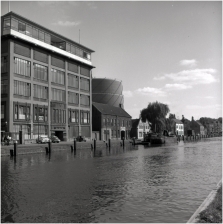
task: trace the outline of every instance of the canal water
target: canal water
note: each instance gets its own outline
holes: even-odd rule
[[[192,142],[180,143],[155,147],[126,145],[124,150],[120,147],[112,148],[110,152],[105,148],[97,150],[95,154],[89,149],[78,149],[76,155],[68,150],[53,152],[50,157],[44,154],[20,155],[15,160],[8,157],[1,157],[1,222],[26,222],[30,223],[37,222],[42,223],[81,222],[120,223],[124,222],[133,223],[185,223],[222,178],[222,138],[212,138]]]

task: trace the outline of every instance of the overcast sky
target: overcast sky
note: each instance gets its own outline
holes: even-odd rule
[[[170,112],[181,118],[183,114],[188,119],[194,118],[207,117],[217,118],[222,116],[222,2],[205,1],[195,2],[190,1],[180,2],[171,1],[163,2],[114,2],[52,2],[18,2],[10,2],[10,10],[69,38],[79,43],[79,28],[81,44],[95,51],[92,55],[92,61],[94,66],[93,77],[104,77],[122,80],[124,91],[124,109],[134,118],[138,118],[140,111],[147,106],[149,102],[158,101],[169,105]],[[2,16],[8,12],[8,2],[1,2],[1,10]]]

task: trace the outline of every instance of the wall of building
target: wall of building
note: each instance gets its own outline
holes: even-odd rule
[[[123,89],[122,82],[120,81],[110,79],[102,78],[93,78],[92,81],[92,101],[94,102],[106,104],[118,107],[120,106],[120,103],[123,107],[124,103],[124,97],[122,94]]]
[[[91,125],[92,117],[91,108],[92,102],[91,91],[91,71],[88,77],[81,72],[82,67],[86,68],[90,71],[91,67],[85,66],[77,61],[64,56],[58,55],[52,52],[21,40],[8,37],[2,40],[4,44],[2,57],[7,57],[6,67],[7,67],[6,71],[1,71],[2,81],[2,87],[7,85],[6,92],[2,94],[2,104],[5,110],[4,117],[1,128],[5,130],[4,124],[7,120],[7,131],[16,132],[20,129],[27,133],[26,138],[31,138],[36,137],[37,126],[41,127],[41,131],[48,135],[63,132],[63,136],[64,140],[71,140],[78,135],[84,136],[87,138],[91,138]],[[36,70],[36,64],[45,67],[49,78],[45,80],[34,77]],[[59,84],[60,77],[56,82],[52,79],[52,68],[64,74],[64,83]],[[45,91],[47,91],[47,97],[35,97],[34,85],[39,86]],[[43,108],[43,120],[35,121],[34,117],[36,109],[34,108]],[[69,75],[78,77],[78,88],[72,87],[69,86]],[[74,110],[78,111],[79,114],[78,121],[73,122],[69,117],[69,113]],[[18,119],[15,111],[17,107],[25,110],[28,115],[23,115],[22,119]],[[53,89],[64,91],[64,97],[61,101],[53,98],[58,96],[58,92],[52,93]],[[77,94],[77,102],[72,103],[68,101],[70,93]],[[21,89],[21,85],[21,83],[24,83],[24,89],[27,85],[30,92],[26,97]],[[85,86],[80,82],[83,80],[89,80],[89,90],[85,90]],[[77,65],[77,71],[74,71],[68,66],[72,63]],[[14,81],[20,83],[17,92]],[[88,114],[88,117],[81,119],[81,114]],[[41,89],[40,92],[35,94],[43,94]],[[28,70],[31,74],[26,74]],[[52,120],[55,115],[56,119]]]

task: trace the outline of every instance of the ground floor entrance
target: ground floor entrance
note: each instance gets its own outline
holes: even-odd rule
[[[121,132],[121,139],[125,139],[125,131],[123,129]]]
[[[55,136],[56,136],[62,141],[64,141],[63,135],[64,137],[63,131],[55,131]]]

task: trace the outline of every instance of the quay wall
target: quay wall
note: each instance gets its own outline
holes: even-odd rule
[[[41,144],[31,143],[29,144],[17,145],[17,155],[21,154],[40,153],[45,153],[46,151],[45,147],[48,147],[48,144]],[[71,150],[71,146],[74,146],[74,142],[62,142],[58,143],[52,143],[52,151],[65,150]],[[82,148],[86,148],[90,149],[93,147],[94,143],[93,141],[89,141],[85,142],[77,142],[76,145],[77,150]],[[10,145],[8,146],[1,146],[1,156],[10,156],[10,149],[14,149],[14,145]],[[183,141],[183,139],[177,139],[177,137],[165,137],[165,144],[167,145],[176,144],[180,141]],[[98,149],[102,149],[108,147],[108,140],[107,142],[103,141],[96,141],[96,148]],[[121,147],[122,145],[122,140],[111,139],[111,148],[116,147]],[[202,138],[196,139],[191,138],[187,139],[185,138],[184,140],[185,142],[202,140]],[[132,140],[130,138],[129,140],[125,140],[125,147],[127,147],[132,144]]]
[[[46,143],[44,144],[33,144],[17,145],[17,155],[29,154],[38,153],[46,153],[46,149],[44,148],[48,147],[48,144]],[[75,147],[74,146],[74,142],[62,142],[58,143],[51,143],[51,147],[52,151],[67,150],[71,150],[71,146]],[[77,150],[82,149],[87,149],[91,150],[94,145],[94,142],[92,141],[89,141],[85,142],[76,142],[76,146]],[[1,146],[1,156],[10,156],[10,149],[14,149],[14,145],[10,145],[8,146]],[[108,148],[108,142],[100,141],[96,141],[96,149],[106,149],[107,146]],[[122,145],[122,141],[120,140],[111,140],[111,148],[116,147],[121,147]],[[126,140],[125,142],[125,146],[127,146],[132,145],[130,140]]]

